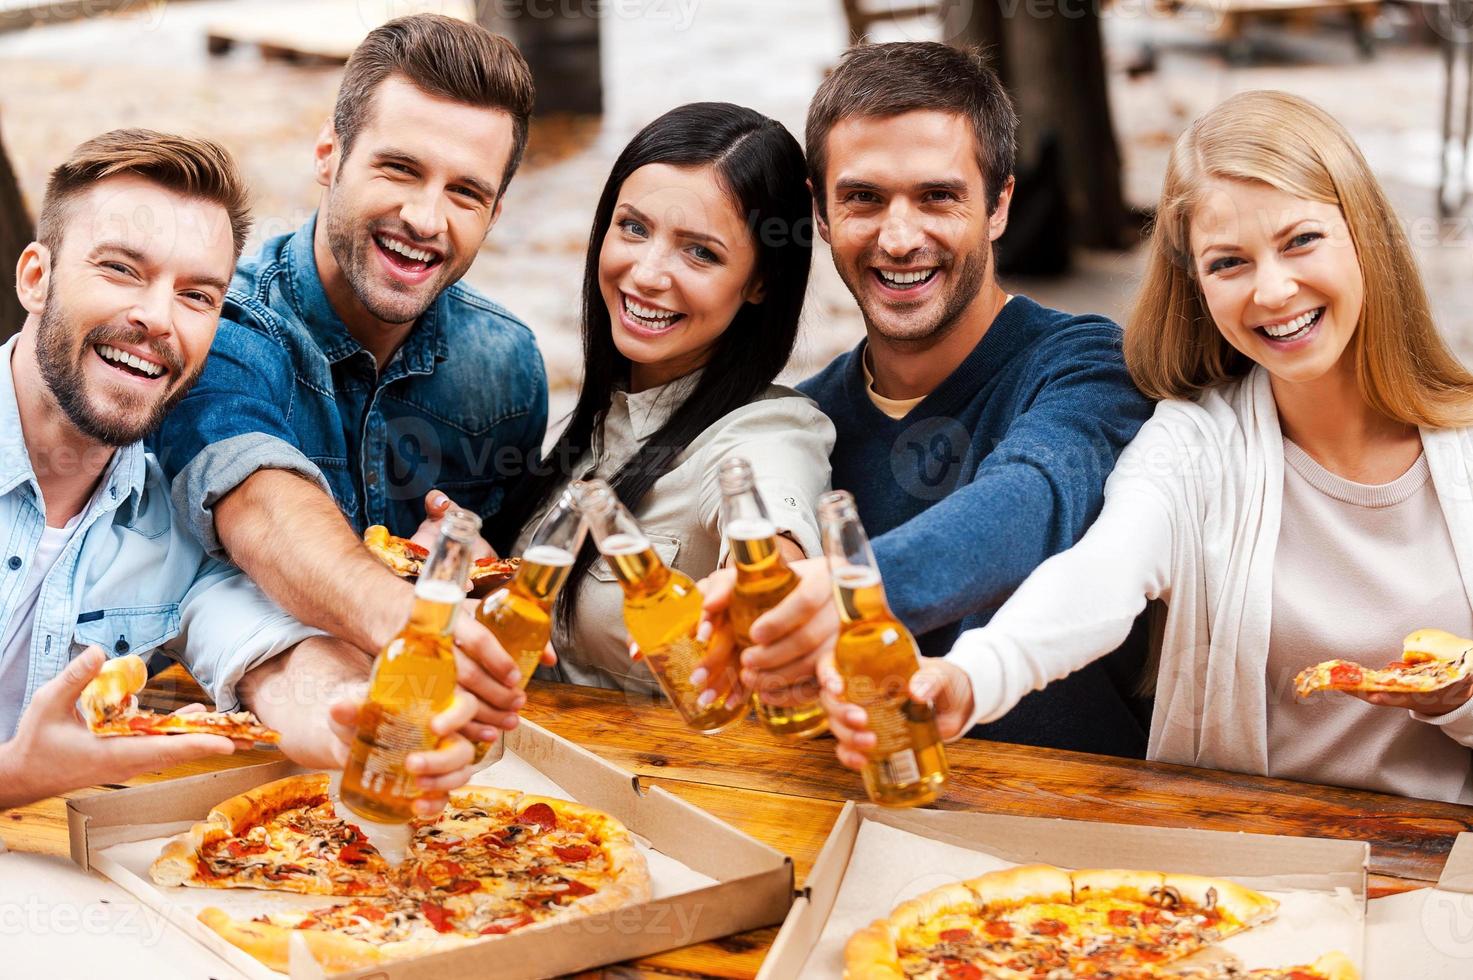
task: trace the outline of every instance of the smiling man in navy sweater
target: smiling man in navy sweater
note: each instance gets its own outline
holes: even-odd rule
[[[991,245],[1005,230],[1012,191],[1017,116],[996,75],[977,54],[930,42],[856,46],[823,83],[809,108],[806,139],[818,227],[865,318],[867,339],[800,386],[834,420],[838,436],[832,456],[834,487],[853,492],[879,562],[892,607],[931,658],[947,653],[960,630],[982,625],[1038,564],[1077,541],[1102,507],[1103,484],[1119,453],[1150,414],[1151,405],[1133,386],[1122,363],[1119,328],[1104,316],[1072,316],[1004,292],[995,278]],[[1143,755],[1145,734],[1109,664],[1103,662],[1032,695],[1005,718],[974,733],[997,740],[1125,755]],[[805,583],[751,629],[756,644],[743,654],[744,675],[767,700],[785,704],[813,698],[815,664],[831,647],[838,628],[824,558],[795,563]],[[724,604],[726,574],[709,582],[710,608]]]

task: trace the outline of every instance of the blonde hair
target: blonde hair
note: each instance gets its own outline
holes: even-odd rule
[[[1303,99],[1281,92],[1259,91],[1238,94],[1203,115],[1178,139],[1171,153],[1152,233],[1144,278],[1124,334],[1125,363],[1136,385],[1151,398],[1189,398],[1206,389],[1246,374],[1253,363],[1224,340],[1203,302],[1189,245],[1190,222],[1209,180],[1257,181],[1299,198],[1337,205],[1346,221],[1365,284],[1361,317],[1347,349],[1368,404],[1397,421],[1436,428],[1473,423],[1473,375],[1456,359],[1437,332],[1409,244],[1386,197],[1349,134],[1327,113]]]

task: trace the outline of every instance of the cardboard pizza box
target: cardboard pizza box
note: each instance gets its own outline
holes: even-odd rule
[[[508,758],[554,781],[571,799],[613,815],[653,850],[663,872],[652,862],[655,898],[649,902],[581,918],[543,923],[492,941],[439,951],[424,957],[334,974],[332,980],[451,980],[494,976],[500,980],[528,980],[584,970],[782,922],[794,898],[792,860],[712,816],[525,719],[507,738]],[[119,856],[131,850],[156,854],[149,842],[186,830],[221,801],[253,787],[304,770],[287,760],[110,792],[67,802],[72,860],[106,875],[252,980],[281,980],[282,974],[271,971],[198,922],[194,911],[204,895],[220,906],[257,897],[264,912],[280,901],[302,901],[301,897],[254,890],[171,889],[156,887],[134,861],[130,866]],[[296,980],[322,980],[326,975],[302,945],[292,949],[290,976]],[[332,904],[336,899],[317,895],[315,905]]]
[[[1370,900],[1367,913],[1367,980],[1396,980],[1407,976],[1423,980],[1467,980],[1473,976],[1473,833],[1459,833],[1436,886]]]
[[[845,805],[758,974],[758,980],[823,980],[840,976],[842,940],[851,930],[834,928],[850,920],[862,924],[886,914],[898,902],[949,882],[1008,865],[1043,863],[1069,868],[1132,868],[1225,877],[1292,900],[1280,908],[1280,923],[1274,934],[1252,937],[1253,930],[1225,943],[1247,940],[1258,955],[1270,955],[1280,942],[1318,934],[1345,952],[1359,964],[1364,962],[1363,936],[1369,845],[1361,842],[1134,826],[958,811],[898,810],[850,802]],[[870,873],[860,889],[843,887],[852,862]],[[877,856],[875,848],[894,841],[894,857]]]

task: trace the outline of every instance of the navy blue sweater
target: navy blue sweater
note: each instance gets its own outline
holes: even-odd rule
[[[835,423],[838,438],[832,456],[834,487],[852,491],[875,551],[893,610],[917,636],[925,656],[945,655],[961,630],[983,625],[1037,564],[1076,542],[1101,509],[1104,483],[1119,453],[1148,417],[1153,406],[1130,382],[1122,360],[1120,328],[1105,317],[1066,315],[1018,295],[1006,304],[977,346],[948,378],[901,420],[892,420],[873,405],[867,393],[862,368],[864,342],[800,385]],[[1125,755],[1143,755],[1144,733],[1121,688],[1102,661],[1027,697],[1007,716],[972,733],[997,740]]]

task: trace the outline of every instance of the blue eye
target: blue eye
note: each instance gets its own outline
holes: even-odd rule
[[[1295,248],[1304,247],[1324,237],[1320,232],[1306,232],[1295,236],[1289,243],[1289,248]]]
[[[622,230],[630,234],[642,237],[647,234],[646,230],[642,224],[634,219],[630,218],[626,218],[618,221],[618,227]]]
[[[715,262],[719,261],[717,256],[710,250],[702,246],[696,245],[691,247],[691,252],[695,257],[704,262]]]
[[[1222,271],[1240,264],[1242,260],[1236,257],[1224,257],[1215,260],[1209,264],[1208,269],[1209,273],[1214,273]]]

